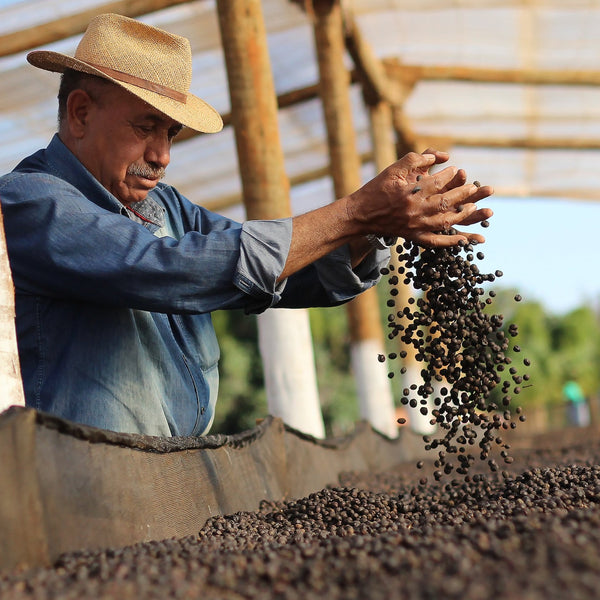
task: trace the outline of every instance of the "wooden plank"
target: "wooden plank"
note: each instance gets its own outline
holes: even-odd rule
[[[600,70],[553,70],[531,69],[500,69],[445,65],[410,65],[402,63],[399,59],[390,58],[382,61],[388,77],[406,85],[412,85],[421,80],[446,80],[485,83],[500,83],[530,85],[564,85],[595,86],[600,85]]]
[[[173,6],[190,2],[193,0],[115,0],[105,4],[46,23],[0,36],[0,56],[5,56],[28,50],[39,46],[49,44],[81,33],[85,31],[91,19],[98,14],[107,13],[116,13],[133,18]]]
[[[7,570],[22,566],[47,564],[50,560],[46,535],[41,497],[36,471],[36,420],[34,412],[19,408],[0,413],[0,570]]]
[[[534,150],[600,150],[600,140],[587,138],[542,138],[536,137],[520,138],[508,137],[504,138],[498,137],[494,138],[486,137],[480,138],[473,136],[454,136],[446,139],[453,146],[463,146],[485,148],[531,149]]]

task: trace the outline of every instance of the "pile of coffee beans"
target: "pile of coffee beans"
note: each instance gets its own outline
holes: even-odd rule
[[[357,598],[418,600],[434,598],[465,600],[526,598],[532,600],[596,599],[600,583],[600,452],[598,430],[577,431],[578,446],[537,450],[515,447],[507,478],[477,462],[468,481],[417,483],[418,472],[411,464],[383,473],[345,473],[337,485],[289,502],[266,502],[256,511],[211,518],[196,535],[117,548],[65,554],[50,568],[0,575],[0,598],[7,600],[133,599],[196,598],[229,600],[248,599],[311,599],[344,600]],[[428,460],[422,470],[436,469]]]
[[[505,331],[503,314],[494,314],[491,308],[495,294],[493,289],[486,294],[483,285],[502,276],[502,272],[482,273],[476,263],[485,257],[470,244],[446,248],[421,248],[408,240],[397,247],[399,262],[381,270],[390,285],[389,309],[395,309],[388,314],[389,339],[399,339],[403,348],[410,347],[417,362],[422,364],[420,383],[413,382],[403,389],[401,403],[430,416],[438,434],[424,437],[425,449],[437,452],[435,480],[450,475],[467,476],[475,461],[486,461],[493,472],[499,470],[498,459],[509,465],[513,459],[509,452],[510,446],[503,438],[503,432],[516,428],[518,422],[526,420],[519,405],[512,410],[513,397],[519,394],[530,377],[527,373],[522,374],[509,355],[520,352],[520,347],[510,340],[518,335],[518,327],[512,323]],[[406,306],[396,306],[399,285],[411,286],[412,293]],[[405,349],[387,354],[390,360],[407,358]],[[497,402],[492,401],[492,394],[499,385],[502,389]],[[523,366],[530,366],[530,360],[524,359]],[[406,366],[401,366],[400,374],[406,373]],[[379,361],[385,361],[385,356],[380,354]],[[388,376],[393,377],[395,373],[392,368]],[[514,301],[521,301],[517,294]]]

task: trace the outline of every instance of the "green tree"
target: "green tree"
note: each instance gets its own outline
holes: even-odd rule
[[[219,394],[211,433],[236,433],[254,427],[257,419],[267,416],[267,407],[262,365],[258,348],[257,318],[245,314],[240,310],[233,311],[216,311],[212,316],[221,351],[221,356],[219,368],[220,375]]]
[[[589,397],[597,392],[600,386],[599,371],[600,364],[598,350],[600,346],[600,326],[598,317],[590,307],[583,306],[568,313],[556,322],[552,332],[554,353],[560,366],[559,371],[561,380],[576,379],[581,386],[585,395]]]
[[[512,406],[562,406],[562,385],[568,377],[576,378],[589,398],[600,392],[600,319],[591,307],[584,306],[564,315],[549,314],[539,302],[515,301],[516,290],[494,287],[496,295],[492,304],[487,310],[504,316],[503,329],[509,338],[510,346],[506,353],[519,374],[527,374],[529,379],[519,384],[523,391],[517,396],[513,396]],[[213,432],[234,433],[251,427],[268,413],[258,341],[256,318],[239,311],[221,311],[212,315],[221,348],[221,382]],[[309,312],[320,397],[327,436],[343,435],[352,429],[359,418],[359,411],[354,380],[350,365],[350,341],[345,307],[313,308]],[[378,287],[381,317],[386,335],[389,291],[387,285],[381,283]],[[394,397],[399,401],[401,377],[392,379]],[[397,351],[397,340],[386,340],[387,351]],[[497,403],[501,401],[500,385],[490,398]],[[516,337],[510,337],[509,327],[513,323],[519,328]],[[390,363],[390,370],[400,370],[401,361]],[[504,378],[512,376],[507,369],[501,373]],[[531,364],[526,366],[523,359],[528,359]],[[514,350],[515,345],[521,348],[519,352]]]
[[[498,313],[504,315],[504,323],[503,330],[509,338],[511,343],[506,355],[513,361],[512,365],[519,373],[528,375],[530,380],[521,385],[522,392],[514,401],[515,405],[542,405],[556,399],[555,362],[552,351],[552,325],[551,320],[540,303],[534,302],[525,302],[517,305],[514,300],[515,290],[497,290],[498,307],[504,309]],[[509,328],[512,324],[517,325],[518,333],[514,338],[510,335]],[[531,361],[529,366],[524,365],[525,360]],[[515,346],[520,347],[520,353],[514,350]],[[505,372],[504,379],[509,378],[509,374]],[[498,403],[499,397],[493,399]]]
[[[256,317],[246,315],[241,311],[220,311],[213,314],[213,321],[221,349],[219,398],[212,433],[236,433],[255,426],[257,419],[264,418],[268,413],[262,366],[259,349]],[[345,307],[309,308],[309,313],[320,399],[327,436],[343,435],[352,428],[359,417],[354,381],[350,371],[349,350],[349,337],[347,329]]]
[[[600,385],[600,321],[591,307],[584,306],[564,315],[548,314],[539,302],[513,302],[514,290],[497,290],[497,300],[492,307],[495,313],[501,307],[505,318],[503,330],[508,334],[509,324],[514,323],[518,328],[518,335],[511,339],[511,348],[506,353],[520,372],[527,372],[530,380],[522,385],[522,392],[514,402],[521,405],[554,406],[562,404],[562,386],[567,379],[574,378],[581,384],[587,396],[595,394]],[[531,361],[531,365],[525,368],[522,361],[526,358]],[[520,353],[513,350],[515,345],[520,348]],[[498,401],[496,392],[493,400]]]

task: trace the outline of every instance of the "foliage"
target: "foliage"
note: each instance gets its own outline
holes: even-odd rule
[[[567,379],[576,378],[589,398],[600,392],[600,317],[590,306],[583,306],[565,315],[550,315],[538,302],[514,302],[516,291],[494,287],[496,296],[489,310],[503,315],[505,332],[513,322],[518,328],[518,335],[511,339],[511,348],[507,353],[519,373],[528,373],[529,381],[523,382],[520,396],[514,399],[513,405],[529,406],[558,405],[562,403],[562,386]],[[212,432],[233,433],[250,428],[268,413],[258,343],[256,319],[239,311],[214,313],[213,319],[221,347],[221,383],[215,421]],[[332,308],[315,308],[309,310],[319,390],[327,435],[342,435],[350,430],[359,418],[355,387],[349,359],[349,338],[346,310],[344,306]],[[379,290],[381,318],[385,328],[389,310],[386,306],[388,289],[380,284]],[[392,379],[394,398],[400,397],[401,377]],[[394,351],[395,341],[386,340],[387,351]],[[395,371],[400,369],[401,363],[395,360],[389,367]],[[520,353],[511,349],[515,344],[521,347]],[[523,364],[525,357],[531,361],[530,367]]]
[[[240,310],[220,311],[213,313],[212,318],[221,349],[219,394],[214,422],[210,433],[236,433],[254,427],[257,419],[262,418],[267,414],[267,407],[262,365],[258,348],[258,338],[256,318],[245,314]]]
[[[309,310],[319,392],[326,432],[328,436],[340,436],[351,430],[359,418],[359,413],[355,386],[350,366],[350,345],[345,306],[329,308],[314,308]]]
[[[506,332],[511,322],[518,326],[518,336],[510,340],[522,349],[518,353],[511,350],[507,353],[520,372],[527,372],[530,378],[529,382],[522,386],[523,390],[516,403],[524,406],[531,405],[557,405],[563,403],[562,388],[567,379],[574,379],[578,381],[588,397],[595,396],[600,389],[600,322],[599,317],[590,306],[583,306],[563,315],[555,315],[547,313],[542,305],[536,302],[512,303],[512,308],[508,302],[514,295],[514,290],[500,290],[498,294],[499,304],[507,309],[503,313],[505,320],[504,328]],[[531,362],[531,367],[524,368],[522,360],[527,357]]]
[[[253,427],[258,419],[265,417],[268,413],[258,342],[257,322],[255,317],[246,315],[241,311],[220,311],[213,314],[213,321],[221,349],[219,399],[211,433],[234,433]],[[353,377],[350,372],[349,359],[349,340],[344,307],[309,309],[309,314],[321,406],[327,436],[342,435],[350,430],[359,418]]]

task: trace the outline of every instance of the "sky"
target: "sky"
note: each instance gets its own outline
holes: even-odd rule
[[[563,314],[584,304],[600,309],[600,198],[598,202],[534,198],[516,198],[493,197],[480,203],[484,206],[488,206],[494,210],[494,215],[490,220],[490,227],[482,230],[487,242],[479,248],[486,256],[479,264],[482,271],[492,272],[499,268],[504,274],[497,283],[503,287],[513,287],[518,289],[524,300],[539,301],[552,313]]]

